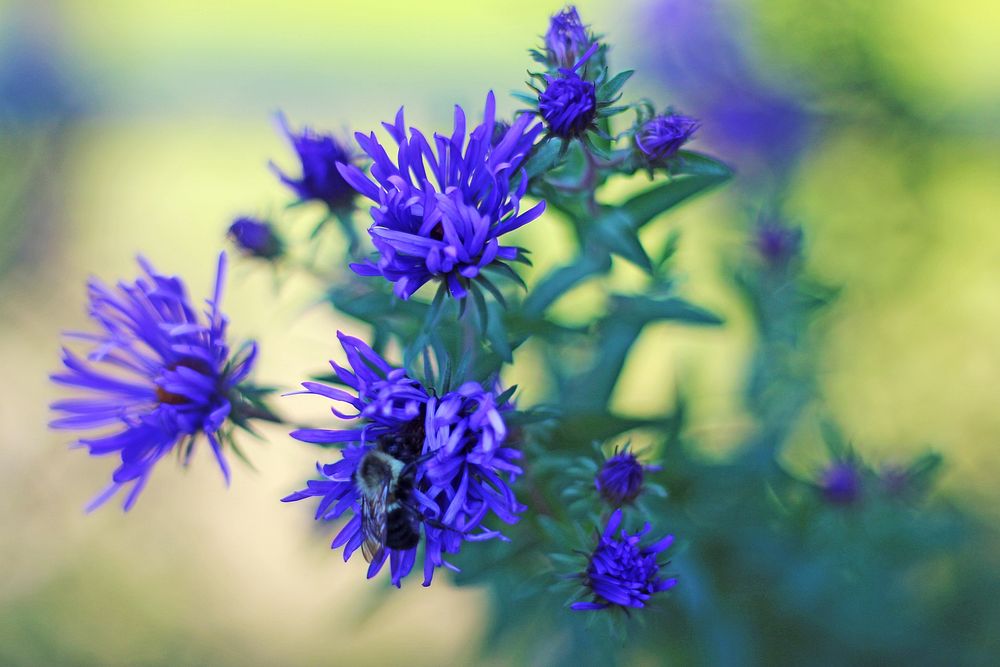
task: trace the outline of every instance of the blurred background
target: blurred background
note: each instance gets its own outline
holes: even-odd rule
[[[274,125],[274,112],[284,110],[293,125],[340,131],[374,128],[405,103],[410,124],[448,128],[454,102],[477,116],[487,89],[494,89],[506,114],[517,108],[506,92],[523,88],[529,56],[559,4],[528,1],[204,2],[0,0],[0,370],[0,664],[467,664],[475,662],[488,610],[483,590],[407,585],[375,610],[358,559],[346,566],[311,524],[310,510],[278,503],[325,454],[289,439],[281,428],[246,448],[259,473],[238,465],[229,491],[204,452],[187,471],[163,464],[128,517],[112,504],[87,517],[82,508],[105,483],[112,464],[66,448],[70,436],[47,431],[48,404],[60,394],[46,378],[57,367],[60,330],[86,328],[84,280],[132,278],[138,251],[164,272],[184,275],[196,300],[207,293],[226,226],[237,213],[318,218],[316,210],[280,213],[289,196],[266,167],[270,159],[291,169],[295,157]],[[727,326],[714,330],[649,329],[614,399],[648,415],[662,412],[670,399],[650,383],[683,381],[693,409],[691,431],[721,457],[747,432],[741,393],[753,332],[725,271],[746,250],[749,225],[761,208],[776,207],[804,229],[809,274],[842,290],[836,304],[817,321],[819,388],[827,409],[866,459],[891,463],[932,447],[946,456],[939,492],[991,524],[1000,520],[1000,442],[1000,233],[996,219],[1000,206],[1000,3],[968,0],[957,7],[929,0],[671,0],[611,2],[579,1],[580,14],[613,46],[612,67],[638,69],[626,97],[645,97],[703,120],[695,144],[737,167],[733,184],[680,209],[664,228],[681,230],[682,294],[726,316]],[[257,379],[286,389],[336,356],[335,330],[351,324],[314,305],[316,284],[290,275],[276,292],[272,274],[235,261],[225,302],[233,334],[259,339],[263,353]],[[565,255],[560,233],[536,223],[519,240],[538,255],[538,273]],[[803,429],[786,448],[787,464],[810,473],[823,463],[814,429]],[[305,399],[282,399],[285,412],[306,418],[319,408]]]

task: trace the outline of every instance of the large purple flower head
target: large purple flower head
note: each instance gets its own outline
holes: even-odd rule
[[[561,11],[551,17],[549,27],[545,36],[545,57],[548,64],[554,68],[572,68],[594,42],[583,23],[575,6],[568,6]]]
[[[684,115],[671,113],[654,116],[643,122],[636,131],[634,137],[636,147],[650,164],[659,164],[674,156],[677,152],[691,137],[699,127],[698,121]]]
[[[337,168],[338,163],[351,163],[354,158],[349,147],[345,145],[331,135],[317,133],[306,127],[299,133],[292,131],[283,115],[279,115],[278,119],[283,131],[291,143],[299,159],[301,167],[301,175],[298,179],[288,176],[272,162],[270,166],[279,179],[289,187],[303,201],[315,200],[325,203],[331,212],[351,210],[355,194],[354,190],[347,184]]]
[[[182,280],[157,273],[142,257],[138,260],[145,274],[133,283],[120,282],[114,291],[95,279],[89,281],[90,315],[101,330],[97,333],[71,333],[67,336],[92,343],[93,347],[84,360],[65,348],[63,354],[64,371],[51,376],[54,382],[83,390],[87,396],[56,401],[51,408],[65,414],[49,424],[56,429],[106,429],[93,437],[80,438],[77,445],[88,448],[93,456],[118,454],[122,462],[113,474],[111,485],[89,505],[95,509],[122,488],[131,485],[123,503],[126,511],[133,505],[157,462],[180,445],[182,461],[189,461],[197,438],[204,433],[228,484],[230,472],[222,450],[227,422],[242,423],[244,415],[238,413],[244,404],[238,386],[248,376],[256,359],[256,344],[250,343],[232,356],[226,342],[226,319],[219,309],[225,269],[225,254],[219,260],[216,283],[204,321],[189,303]]]
[[[623,528],[618,536],[614,535],[622,523],[622,512],[619,508],[611,515],[604,531],[599,537],[598,544],[590,556],[586,571],[578,575],[593,600],[577,602],[570,606],[575,610],[599,610],[611,607],[624,609],[644,607],[652,595],[669,589],[676,585],[677,579],[660,577],[661,565],[657,557],[673,543],[673,537],[669,535],[650,545],[641,546],[640,541],[652,529],[648,523],[636,534],[628,534]]]
[[[434,135],[434,148],[417,128],[412,128],[407,136],[402,107],[393,124],[383,124],[397,145],[395,163],[373,133],[355,135],[360,146],[373,160],[370,178],[354,165],[340,164],[342,176],[360,193],[376,203],[371,210],[373,224],[368,231],[379,254],[375,260],[351,266],[359,275],[381,276],[393,283],[395,293],[405,300],[429,280],[442,280],[453,297],[463,299],[473,281],[484,280],[481,270],[519,258],[519,248],[500,245],[499,237],[537,218],[544,211],[544,201],[522,213],[519,205],[529,183],[522,165],[542,128],[540,124],[532,126],[530,116],[521,114],[499,139],[495,140],[495,99],[492,91],[487,96],[483,122],[466,135],[466,117],[461,107],[456,106],[452,136]]]
[[[602,498],[613,507],[619,507],[634,502],[642,492],[645,471],[654,471],[659,470],[660,466],[646,465],[641,464],[635,454],[625,447],[606,460],[595,477],[595,485]]]
[[[282,499],[288,502],[319,496],[316,520],[333,521],[348,512],[352,515],[333,540],[332,548],[344,547],[345,562],[360,547],[370,560],[368,577],[376,576],[388,559],[392,583],[398,587],[414,567],[421,538],[424,543],[424,586],[430,585],[436,567],[454,567],[444,559],[444,554],[458,552],[464,542],[504,537],[481,524],[492,515],[512,524],[522,509],[509,486],[522,471],[516,464],[521,452],[505,445],[508,434],[503,415],[507,405],[497,405],[497,395],[472,382],[437,397],[401,369],[392,367],[361,340],[338,333],[351,369],[332,364],[336,375],[353,393],[314,382],[303,383],[306,392],[352,406],[353,414],[332,409],[342,419],[357,420],[352,429],[310,429],[294,431],[291,436],[308,443],[345,443],[340,461],[318,467],[322,479],[309,481],[306,488]],[[395,471],[388,483],[373,489],[365,468],[381,464]],[[406,520],[393,526],[391,515],[373,519],[373,507],[388,501],[390,509]]]
[[[241,216],[235,219],[229,228],[228,234],[236,246],[246,255],[268,260],[273,260],[281,256],[284,251],[284,245],[282,241],[277,235],[270,223],[245,216]]]

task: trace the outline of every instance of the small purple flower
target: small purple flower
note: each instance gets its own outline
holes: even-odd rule
[[[698,121],[684,115],[671,113],[655,116],[643,122],[635,134],[635,145],[649,163],[661,163],[674,156],[677,152],[692,136],[699,127]]]
[[[284,249],[283,244],[270,223],[247,217],[239,217],[229,227],[228,234],[235,244],[247,255],[268,260],[272,260],[282,256]]]
[[[795,227],[790,227],[773,220],[766,220],[757,225],[754,240],[757,252],[771,267],[782,267],[799,254],[802,241],[802,229]]]
[[[820,489],[823,496],[830,503],[840,505],[847,505],[852,504],[860,498],[861,486],[860,472],[854,463],[847,461],[838,461],[831,464],[822,472],[819,483]]]
[[[652,528],[647,522],[642,530],[630,535],[623,528],[619,536],[615,536],[622,522],[622,512],[619,508],[611,515],[604,531],[599,537],[598,544],[590,556],[587,570],[577,575],[593,599],[572,604],[571,608],[575,610],[599,610],[611,607],[619,608],[627,612],[629,608],[643,608],[654,594],[668,590],[676,585],[677,579],[660,577],[660,571],[664,564],[657,562],[658,554],[666,550],[673,542],[673,536],[668,535],[653,544],[641,546],[640,541]]]
[[[435,569],[442,566],[455,569],[442,555],[459,551],[463,543],[505,537],[481,524],[492,514],[507,523],[515,523],[524,507],[518,503],[509,485],[522,473],[516,462],[521,452],[505,445],[508,432],[502,414],[509,408],[496,405],[496,395],[472,381],[438,398],[400,369],[392,367],[361,340],[338,333],[351,369],[332,364],[341,383],[352,389],[354,393],[312,382],[303,383],[304,391],[350,405],[356,412],[346,413],[331,409],[341,419],[359,420],[353,429],[304,429],[291,433],[296,439],[317,444],[343,443],[342,458],[335,463],[317,466],[322,479],[309,481],[306,488],[284,498],[285,503],[320,496],[316,520],[336,520],[350,510],[351,516],[332,542],[332,548],[344,547],[345,562],[366,540],[362,519],[363,492],[358,477],[359,464],[373,448],[414,469],[411,496],[403,501],[414,515],[425,543],[423,570],[425,587],[431,583]],[[388,558],[392,583],[398,587],[415,565],[418,547],[406,548],[382,548],[372,558],[368,573],[369,579],[378,573]]]
[[[580,78],[574,71],[562,70],[558,76],[546,76],[546,87],[539,97],[539,112],[546,124],[551,135],[563,139],[568,139],[582,136],[592,126],[597,114],[596,90],[594,83]]]
[[[643,490],[644,472],[660,470],[660,466],[645,465],[641,464],[633,453],[626,448],[616,453],[605,461],[595,478],[595,486],[602,497],[613,507],[619,507],[634,502]]]
[[[78,446],[88,448],[93,456],[119,454],[122,462],[113,474],[112,483],[89,505],[88,510],[98,507],[125,486],[132,485],[124,500],[125,511],[132,507],[157,462],[182,443],[181,459],[187,464],[199,436],[204,433],[228,484],[231,473],[222,452],[227,422],[238,423],[243,419],[233,407],[243,405],[238,385],[248,377],[256,357],[256,344],[250,343],[232,356],[226,343],[226,319],[219,309],[225,270],[225,254],[220,257],[216,282],[204,322],[190,304],[182,280],[159,274],[141,257],[138,261],[145,274],[133,283],[119,283],[115,292],[93,278],[89,283],[90,314],[102,330],[98,333],[70,333],[66,336],[94,344],[85,361],[64,347],[62,360],[66,371],[50,376],[55,383],[82,389],[88,396],[57,401],[50,408],[65,415],[51,422],[51,428],[88,430],[108,427],[102,434],[77,440]]]
[[[317,133],[305,127],[300,133],[292,132],[283,114],[278,116],[281,127],[291,143],[301,163],[301,177],[297,179],[289,177],[272,162],[270,166],[279,179],[295,192],[302,201],[314,200],[324,202],[331,212],[340,212],[352,209],[355,192],[341,175],[337,167],[338,163],[350,164],[354,158],[349,147],[344,145],[331,135]]]
[[[519,259],[519,248],[500,245],[499,238],[537,218],[544,211],[544,201],[522,213],[519,205],[529,182],[522,166],[542,128],[540,123],[530,127],[531,117],[523,113],[497,140],[494,93],[487,95],[483,122],[470,132],[466,141],[466,114],[456,105],[452,136],[434,134],[434,146],[414,127],[407,136],[402,107],[393,124],[383,124],[399,148],[390,152],[398,158],[395,164],[374,135],[355,134],[360,147],[372,158],[371,176],[365,176],[355,165],[341,164],[341,174],[354,189],[377,204],[371,210],[374,223],[368,230],[378,253],[376,260],[352,265],[353,271],[364,276],[381,276],[393,283],[396,295],[405,300],[429,280],[441,280],[455,299],[464,299],[472,282],[485,280],[480,271],[488,267]]]
[[[532,85],[538,93],[538,111],[548,129],[548,135],[565,140],[581,137],[589,130],[596,130],[596,120],[601,103],[597,100],[597,91],[595,83],[587,78],[583,78],[577,73],[598,50],[600,46],[594,42],[571,68],[560,68],[556,74],[532,75],[544,81],[544,89],[540,90]]]
[[[588,49],[594,41],[583,24],[575,6],[569,6],[551,17],[549,28],[545,36],[545,45],[547,61],[554,68],[572,68],[577,61]]]

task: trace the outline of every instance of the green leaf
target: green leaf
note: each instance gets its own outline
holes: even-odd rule
[[[615,96],[621,89],[627,81],[633,74],[635,70],[627,70],[618,74],[611,79],[600,85],[597,91],[597,98],[600,100],[607,100]]]
[[[524,302],[522,312],[529,319],[539,317],[545,309],[578,284],[586,279],[609,271],[611,267],[610,257],[603,253],[592,253],[583,254],[574,262],[554,270],[541,280],[528,295]]]
[[[655,299],[643,296],[632,297],[614,296],[615,303],[617,307],[610,317],[632,321],[639,325],[644,325],[651,322],[661,320],[679,321],[688,324],[712,326],[719,326],[725,321],[717,315],[707,310],[678,297],[672,297]]]
[[[675,254],[679,246],[680,234],[679,230],[674,228],[668,236],[664,244],[663,248],[656,261],[655,265],[658,270],[663,270],[665,266]]]
[[[732,176],[733,170],[727,165],[707,155],[693,151],[681,150],[675,156],[675,164],[678,174],[713,176],[726,179]]]
[[[658,216],[688,199],[722,183],[729,178],[730,171],[723,175],[713,174],[682,175],[676,176],[631,198],[620,207],[631,219],[633,228],[637,230]]]
[[[518,385],[514,384],[516,385],[512,385],[501,394],[497,396],[496,400],[496,404],[500,406],[504,405],[513,395],[517,391]]]
[[[524,167],[529,179],[534,178],[554,168],[560,161],[561,149],[560,142],[551,140],[540,143],[526,162]]]
[[[439,286],[426,313],[424,326],[425,330],[430,330],[434,328],[441,312],[447,290],[446,284],[443,281]]]
[[[538,97],[535,95],[531,95],[523,92],[515,91],[510,93],[514,98],[519,100],[533,107],[537,107],[538,101]]]
[[[590,233],[593,240],[613,253],[631,262],[648,273],[652,273],[653,264],[639,240],[630,218],[627,214],[618,209],[612,209],[599,218]]]
[[[491,293],[495,300],[503,309],[507,310],[507,303],[505,298],[500,290],[482,273],[475,279],[477,283]]]
[[[513,281],[521,287],[522,289],[527,290],[527,285],[523,280],[509,265],[499,262],[495,262],[483,268],[483,272],[493,272],[499,275],[501,275]]]
[[[598,410],[582,412],[568,412],[561,415],[560,424],[553,438],[552,447],[561,450],[578,450],[579,443],[587,443],[606,440],[631,430],[644,427],[656,427],[661,428],[671,423],[672,417],[656,419],[625,417]]]
[[[494,353],[503,361],[507,363],[513,363],[513,349],[508,338],[508,334],[504,324],[503,312],[497,304],[492,304],[492,312],[486,330],[486,336],[491,345]]]
[[[489,315],[486,302],[478,283],[471,283],[468,291],[471,296],[476,309],[476,313],[478,317],[478,323],[480,332],[484,332],[488,329],[489,323]]]
[[[852,457],[852,451],[850,445],[845,439],[842,432],[837,424],[829,418],[824,418],[819,423],[822,438],[832,458],[838,460],[848,459]]]

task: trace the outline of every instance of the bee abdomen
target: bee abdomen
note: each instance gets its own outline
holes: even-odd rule
[[[420,523],[418,514],[411,508],[404,506],[399,506],[389,511],[386,518],[386,533],[385,546],[392,549],[406,550],[416,547],[419,542],[420,535],[419,528]]]

